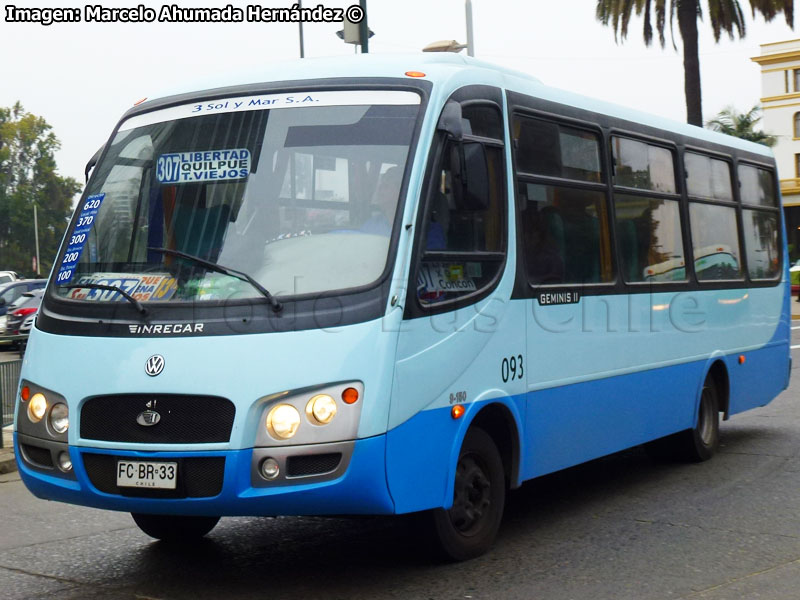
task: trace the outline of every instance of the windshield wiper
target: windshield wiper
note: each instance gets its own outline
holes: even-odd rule
[[[66,286],[63,286],[63,289],[77,289],[81,288],[86,289],[93,289],[115,291],[119,293],[128,301],[133,304],[136,309],[144,316],[147,315],[147,309],[137,300],[119,286],[93,283],[84,283]]]
[[[173,249],[154,247],[147,247],[148,250],[178,257],[190,260],[213,271],[228,275],[249,283],[265,297],[275,313],[281,311],[283,307],[270,292],[254,279],[246,273],[205,260],[199,257],[184,253]]]

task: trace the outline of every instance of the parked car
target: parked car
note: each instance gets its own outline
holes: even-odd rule
[[[11,271],[0,271],[0,285],[2,285],[19,279],[18,273]]]
[[[43,298],[44,288],[39,288],[32,291],[23,293],[8,309],[6,317],[6,331],[5,335],[12,336],[23,335],[28,336]],[[27,339],[16,340],[12,343],[20,350],[20,354],[23,354]]]
[[[45,287],[47,279],[31,279],[29,280],[18,280],[8,283],[0,284],[0,315],[5,315],[8,309],[12,303],[26,292]]]

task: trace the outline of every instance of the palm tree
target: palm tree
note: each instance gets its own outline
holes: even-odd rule
[[[777,142],[777,138],[762,131],[754,129],[755,125],[761,120],[761,108],[757,105],[745,113],[739,113],[733,106],[729,106],[718,113],[716,117],[705,124],[707,128],[729,135],[755,142],[771,147]]]
[[[596,17],[604,25],[613,27],[616,41],[623,41],[627,36],[629,23],[633,14],[643,17],[644,24],[643,33],[646,45],[650,45],[653,38],[653,17],[661,46],[665,47],[665,30],[668,19],[673,46],[677,49],[674,40],[674,20],[676,15],[683,44],[685,91],[688,123],[702,127],[701,89],[698,50],[698,32],[697,21],[703,17],[700,0],[597,0]],[[735,39],[734,30],[741,39],[745,36],[745,18],[739,0],[707,0],[707,13],[716,43],[724,30],[731,39]],[[793,29],[793,0],[749,0],[754,18],[758,12],[769,22],[780,13],[784,14],[787,24]]]

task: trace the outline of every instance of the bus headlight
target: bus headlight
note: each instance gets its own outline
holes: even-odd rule
[[[269,434],[274,438],[280,440],[289,439],[295,435],[300,425],[300,413],[294,406],[287,404],[279,404],[270,410],[267,416],[266,423],[266,427]]]
[[[311,422],[320,425],[325,425],[331,422],[337,412],[337,406],[335,401],[329,394],[319,394],[312,397],[306,405],[306,414]]]
[[[36,423],[40,422],[46,413],[47,407],[47,401],[43,393],[36,393],[31,398],[28,404],[27,415],[31,422]]]
[[[50,412],[49,421],[50,428],[55,432],[59,434],[62,434],[66,432],[69,426],[69,414],[68,407],[62,403],[55,404]]]

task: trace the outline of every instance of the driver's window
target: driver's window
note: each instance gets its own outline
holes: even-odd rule
[[[493,283],[504,261],[506,242],[506,204],[504,189],[502,118],[500,111],[493,104],[475,104],[463,107],[464,141],[449,140],[444,143],[427,198],[421,258],[417,276],[417,298],[423,307],[478,294]],[[497,135],[499,139],[489,139],[488,135]]]

